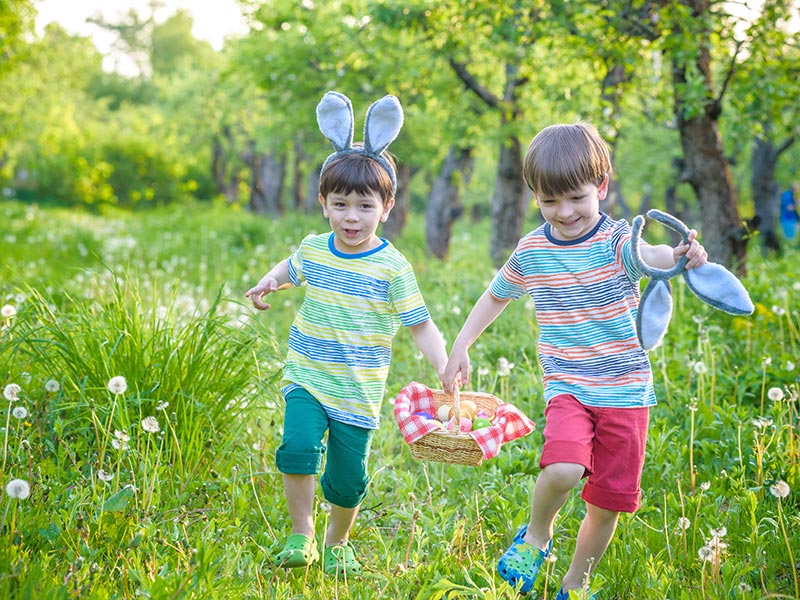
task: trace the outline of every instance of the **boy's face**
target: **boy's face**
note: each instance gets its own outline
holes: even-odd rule
[[[599,186],[593,183],[585,184],[579,188],[566,194],[552,197],[543,195],[537,196],[537,204],[545,221],[551,225],[553,235],[557,240],[570,241],[576,240],[591,232],[600,219],[599,201],[605,198],[608,190],[608,176]]]
[[[384,205],[380,194],[376,192],[361,194],[353,191],[347,194],[331,193],[326,198],[319,194],[319,201],[322,206],[324,216],[328,219],[335,236],[334,245],[338,251],[348,254],[355,254],[368,251],[378,246],[381,242],[376,233],[379,225],[387,220],[394,203],[393,197]]]

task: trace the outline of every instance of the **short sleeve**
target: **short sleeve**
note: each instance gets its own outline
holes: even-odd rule
[[[622,220],[617,222],[610,238],[611,249],[614,254],[615,262],[621,264],[630,281],[637,282],[643,277],[633,254],[632,241],[632,230],[627,221]]]
[[[431,318],[426,306],[411,266],[409,265],[390,281],[388,293],[389,306],[398,316],[403,325],[409,327],[425,322]]]
[[[518,299],[527,292],[524,282],[524,277],[519,256],[519,245],[507,261],[496,274],[489,288],[489,293],[498,300]]]
[[[302,240],[300,246],[287,258],[289,276],[291,283],[296,287],[304,286],[305,278],[303,272],[303,249],[314,236],[313,234],[307,236]]]

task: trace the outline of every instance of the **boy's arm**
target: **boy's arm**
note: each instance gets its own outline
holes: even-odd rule
[[[439,330],[432,319],[430,319],[408,328],[416,345],[436,371],[438,376],[442,378],[447,361],[447,353],[443,338]]]
[[[483,332],[503,311],[511,300],[498,300],[487,289],[476,303],[453,344],[442,380],[443,385],[446,391],[451,392],[455,382],[459,385],[465,384],[469,381],[470,368],[468,350],[475,341]]]
[[[698,267],[707,262],[707,253],[705,249],[696,239],[697,231],[691,228],[688,237],[688,243],[681,242],[674,248],[664,244],[658,245],[652,245],[642,242],[640,249],[641,256],[645,263],[653,268],[664,269],[669,269],[673,267],[683,255],[687,255],[688,261],[685,268],[690,269]]]
[[[255,307],[260,310],[268,310],[272,305],[263,302],[262,297],[285,287],[289,287],[291,283],[289,276],[288,259],[284,259],[273,267],[257,284],[245,293],[245,297],[251,298]]]

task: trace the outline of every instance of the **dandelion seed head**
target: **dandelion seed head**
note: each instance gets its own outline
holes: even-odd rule
[[[21,387],[17,384],[13,383],[10,383],[5,386],[3,393],[4,397],[11,402],[15,401],[19,399],[19,395],[21,391]]]
[[[762,361],[762,366],[767,367],[765,366],[769,366],[772,364],[772,360],[771,357],[764,357]]]
[[[162,401],[164,402],[159,402],[156,406],[156,410],[159,411],[165,411],[169,406],[169,402],[167,401]]]
[[[705,363],[701,361],[696,361],[693,366],[693,369],[696,374],[701,374],[699,375],[705,374],[709,371]]]
[[[777,316],[783,316],[785,313],[785,309],[782,307],[777,305],[773,305],[771,308],[772,312]]]
[[[785,364],[785,369],[790,372],[794,371],[796,367],[795,362],[794,364],[791,360],[787,360]]]
[[[770,387],[767,393],[767,396],[771,401],[776,402],[781,401],[784,397],[784,392],[781,388],[777,387]]]
[[[97,475],[99,479],[106,482],[110,481],[114,478],[114,474],[112,473],[107,473],[106,471],[102,470],[98,470]]]
[[[691,525],[691,522],[688,518],[684,517],[680,517],[678,520],[677,525],[679,529],[684,530],[688,530]]]
[[[790,493],[790,489],[789,484],[782,480],[779,480],[770,486],[770,492],[774,497],[779,498],[786,498]]]
[[[737,587],[740,592],[744,593],[748,593],[752,591],[752,586],[751,586],[745,582],[740,582]]]
[[[711,561],[713,557],[713,553],[712,549],[707,546],[702,546],[698,551],[698,556],[703,562],[707,562]]]
[[[17,313],[16,309],[13,305],[5,304],[0,309],[0,314],[3,318],[8,319],[14,317]]]
[[[710,532],[713,538],[721,538],[725,537],[727,533],[727,530],[724,526],[716,529],[712,529]]]
[[[500,377],[505,377],[509,376],[511,371],[515,367],[514,363],[510,363],[505,357],[500,357],[497,362],[497,375]]]
[[[485,377],[489,375],[489,369],[486,367],[480,367],[477,372],[479,377]]]
[[[141,422],[142,429],[148,433],[158,433],[160,430],[160,426],[158,421],[154,416],[149,416],[144,418]]]
[[[108,384],[108,388],[110,392],[116,395],[123,394],[127,389],[127,382],[123,376],[114,376],[109,380]]]
[[[23,406],[16,406],[12,411],[12,415],[16,418],[21,420],[27,418],[28,414],[27,409]]]
[[[705,492],[709,490],[711,486],[711,483],[708,481],[704,482],[703,481],[700,485],[700,489]]]
[[[60,388],[60,384],[55,380],[51,379],[46,382],[44,387],[47,392],[53,393],[58,392]]]
[[[6,493],[10,498],[22,500],[26,499],[30,494],[30,486],[28,482],[22,479],[13,479],[6,485]]]

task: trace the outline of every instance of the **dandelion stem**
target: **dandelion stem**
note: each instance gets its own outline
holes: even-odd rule
[[[796,568],[794,568],[795,562],[791,545],[787,533],[784,522],[782,508],[782,500],[779,496],[778,501],[778,513],[779,521],[783,537],[786,544],[789,557],[789,562],[793,576],[795,595],[796,598],[800,598],[800,584],[798,580],[798,573]]]

